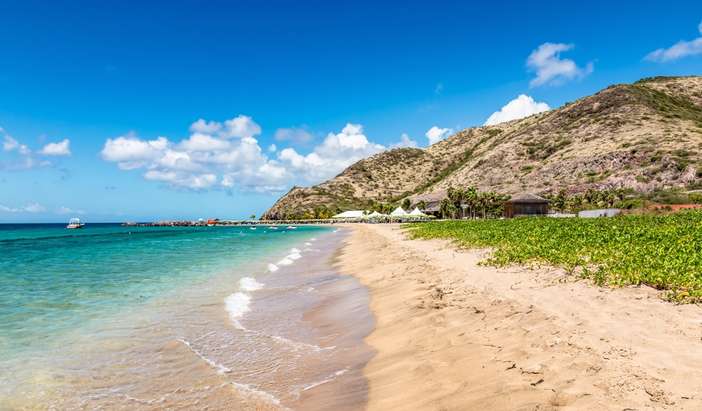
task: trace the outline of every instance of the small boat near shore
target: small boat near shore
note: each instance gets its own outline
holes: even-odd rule
[[[85,224],[81,222],[79,218],[71,218],[69,221],[68,225],[65,227],[68,229],[79,229],[84,227],[86,225]]]

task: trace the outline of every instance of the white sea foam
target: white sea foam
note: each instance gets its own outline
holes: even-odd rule
[[[270,404],[274,405],[285,410],[288,410],[288,408],[283,407],[279,399],[273,395],[267,392],[258,389],[248,384],[244,384],[233,382],[232,385],[243,395],[252,398],[258,399]]]
[[[322,347],[315,345],[302,342],[294,341],[287,338],[275,335],[272,335],[271,338],[276,341],[283,344],[291,347],[295,350],[303,350],[301,349],[309,350],[317,352],[321,351],[332,350],[336,348],[336,346]]]
[[[232,294],[225,299],[225,306],[235,327],[241,330],[245,330],[245,329],[238,320],[247,312],[250,311],[250,307],[251,297],[247,294],[240,292]]]
[[[271,272],[275,272],[279,270],[279,267],[277,265],[270,263],[268,265],[268,271]]]
[[[289,254],[286,258],[293,260],[297,260],[301,258],[302,256],[299,252],[296,252]]]
[[[301,251],[297,248],[293,248],[289,251],[292,253],[300,253]]]
[[[304,245],[306,246],[310,246],[313,244],[310,242],[305,242]]]
[[[219,374],[223,374],[231,372],[231,369],[210,359],[205,356],[198,350],[192,347],[191,343],[183,339],[177,339],[187,347],[195,354],[213,368],[215,368]]]
[[[249,277],[242,277],[239,282],[239,286],[240,290],[245,291],[254,291],[259,290],[264,287],[264,284],[260,283],[253,278]]]
[[[338,377],[346,373],[348,370],[346,367],[345,369],[339,370],[334,373],[326,378],[317,382],[312,383],[307,385],[303,387],[302,391],[306,391],[319,386],[333,381]]]
[[[293,264],[294,261],[288,257],[286,257],[281,260],[277,262],[277,265],[289,265]]]

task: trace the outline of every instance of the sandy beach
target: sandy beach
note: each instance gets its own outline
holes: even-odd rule
[[[559,269],[512,267],[501,269],[480,265],[488,250],[458,250],[448,242],[408,240],[397,225],[354,225],[336,261],[339,271],[357,277],[370,291],[371,309],[376,318],[376,327],[365,341],[377,352],[363,370],[369,385],[368,410],[465,410],[469,409],[514,410],[583,409],[592,410],[655,409],[700,410],[702,405],[702,309],[696,305],[676,305],[663,301],[655,290],[646,287],[604,288],[568,276]]]

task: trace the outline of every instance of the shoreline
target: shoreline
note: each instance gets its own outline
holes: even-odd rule
[[[348,225],[350,233],[335,262],[338,272],[355,276],[370,291],[370,306],[377,324],[365,341],[377,352],[363,370],[369,386],[367,410],[482,409],[702,409],[702,344],[700,332],[702,309],[696,305],[675,305],[661,300],[658,292],[647,287],[601,288],[583,280],[577,281],[558,269],[545,267],[531,269],[522,267],[496,268],[479,265],[486,255],[484,250],[460,250],[446,241],[407,240],[397,225]]]
[[[360,409],[365,403],[368,389],[362,371],[372,353],[362,340],[374,327],[368,304],[368,293],[354,277],[342,275],[332,267],[333,258],[348,233],[330,229],[309,231],[301,229],[288,233],[279,231],[264,242],[241,242],[240,258],[223,264],[214,262],[201,270],[212,269],[137,304],[120,306],[108,315],[97,317],[92,326],[76,328],[59,335],[67,349],[37,347],[39,356],[23,370],[18,357],[2,364],[16,364],[22,374],[9,381],[10,367],[0,373],[9,380],[0,392],[0,409],[90,408],[133,409],[189,408],[271,410]],[[254,232],[240,230],[227,235],[232,238],[250,237]]]

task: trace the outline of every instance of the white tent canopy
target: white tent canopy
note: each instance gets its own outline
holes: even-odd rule
[[[419,209],[418,207],[414,207],[416,208],[411,212],[410,211],[409,215],[413,216],[421,217],[428,216],[420,210]]]
[[[351,211],[346,211],[339,214],[333,216],[333,218],[344,219],[362,218],[364,215],[364,211],[362,210],[349,210]]]
[[[402,207],[398,207],[393,211],[392,211],[390,215],[392,216],[399,217],[407,216],[408,214]]]
[[[377,211],[375,211],[373,212],[366,217],[371,218],[385,217],[388,215],[380,213]]]

